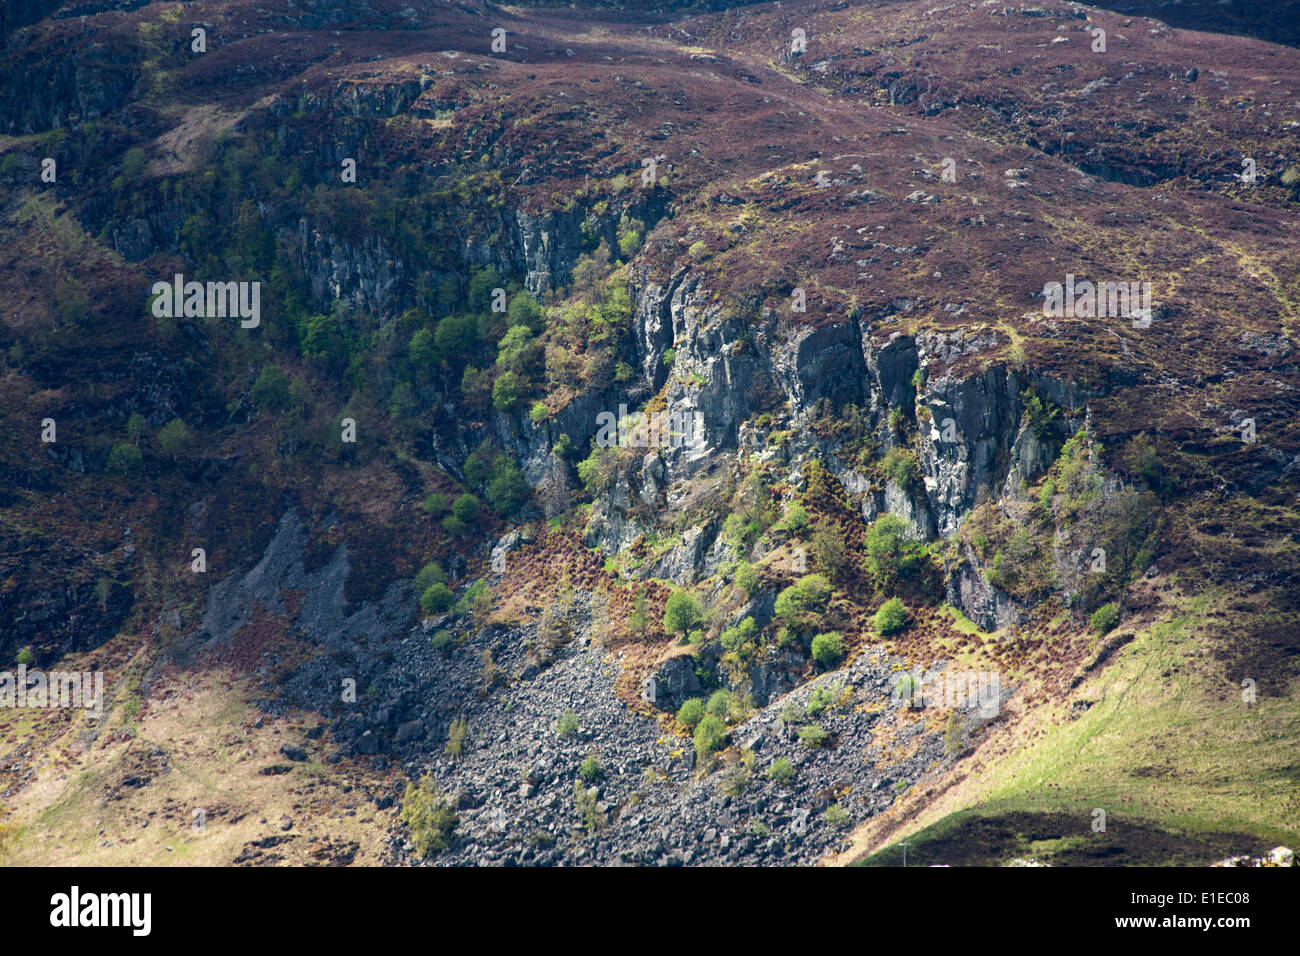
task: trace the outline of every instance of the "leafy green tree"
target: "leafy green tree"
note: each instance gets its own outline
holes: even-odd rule
[[[1104,635],[1115,628],[1119,620],[1119,608],[1115,602],[1109,602],[1097,608],[1091,616],[1090,625],[1099,636]]]
[[[525,386],[519,375],[513,371],[508,370],[498,375],[494,382],[492,389],[492,403],[494,408],[504,413],[510,413],[517,408],[523,396]]]
[[[138,412],[133,412],[129,417],[126,428],[127,436],[130,441],[138,447],[140,440],[147,428],[147,422],[143,415]]]
[[[523,380],[531,369],[542,356],[542,344],[538,341],[529,326],[518,325],[510,328],[498,343],[498,352],[496,363],[498,369],[512,371]]]
[[[497,288],[504,288],[505,284],[504,280],[491,268],[484,268],[473,271],[468,286],[468,299],[470,308],[479,312],[486,313],[491,310],[493,290]]]
[[[403,823],[410,828],[415,849],[423,856],[430,857],[450,846],[451,835],[459,823],[459,818],[439,789],[431,774],[426,774],[419,784],[408,783],[404,797],[401,818]]]
[[[908,535],[908,525],[899,516],[885,513],[869,526],[864,537],[864,545],[872,573],[881,578],[892,580],[904,569],[904,559],[910,551],[912,543]]]
[[[843,659],[845,652],[845,645],[840,632],[828,632],[814,636],[811,645],[812,655],[817,664],[825,669],[835,666]]]
[[[408,357],[417,374],[427,371],[436,365],[438,361],[438,349],[433,332],[426,328],[420,328],[415,331],[408,344]]]
[[[192,438],[189,428],[180,418],[174,418],[160,428],[157,437],[159,448],[174,461],[187,452],[190,446]]]
[[[727,714],[732,704],[732,692],[726,689],[715,690],[710,696],[705,707],[707,713],[725,720]]]
[[[459,521],[467,525],[471,524],[477,519],[480,508],[480,503],[477,497],[469,493],[464,493],[456,498],[452,505],[452,515]]]
[[[704,700],[697,698],[692,698],[685,701],[679,708],[676,716],[678,721],[690,730],[694,730],[696,726],[705,715],[706,711]]]
[[[454,599],[453,593],[445,583],[436,582],[430,585],[421,593],[420,605],[425,614],[436,614],[444,612],[450,608]]]
[[[543,316],[542,309],[532,297],[526,292],[519,292],[510,299],[507,312],[508,323],[510,327],[519,326],[525,327],[535,334],[540,333],[543,326]]]
[[[503,453],[496,456],[493,462],[491,477],[488,482],[486,494],[490,506],[499,514],[504,515],[515,511],[526,498],[528,493],[528,486],[516,463],[507,455]]]
[[[883,603],[876,613],[874,619],[875,627],[880,634],[888,636],[902,631],[908,626],[909,616],[906,608],[901,599],[897,597],[892,597]]]
[[[824,618],[832,593],[831,585],[822,575],[813,574],[802,577],[797,583],[782,590],[775,602],[774,613],[791,631],[802,634],[814,631]]]
[[[251,399],[257,407],[274,413],[281,411],[288,406],[290,399],[290,384],[288,376],[276,365],[267,365],[262,370],[251,389]]]
[[[107,459],[107,468],[111,471],[119,471],[124,474],[140,466],[143,460],[142,452],[134,445],[129,443],[119,443],[113,445]]]
[[[736,565],[734,580],[736,585],[746,597],[752,599],[758,592],[761,582],[757,571],[753,565],[745,560]]]
[[[480,337],[479,322],[474,316],[462,315],[448,315],[440,320],[434,331],[434,342],[439,356],[450,363],[459,364],[469,359],[479,349]]]
[[[703,758],[722,748],[725,743],[727,732],[727,727],[721,719],[711,714],[706,714],[696,725],[693,736],[693,740],[698,758]]]
[[[666,633],[681,635],[684,639],[702,620],[702,610],[698,599],[688,591],[680,588],[672,592],[666,602],[663,623]]]

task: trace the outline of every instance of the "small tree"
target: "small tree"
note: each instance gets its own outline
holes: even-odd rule
[[[832,592],[830,584],[823,575],[813,574],[802,578],[797,583],[786,588],[778,595],[774,607],[774,613],[791,631],[802,634],[814,630],[824,617]]]
[[[830,632],[817,635],[813,638],[811,646],[812,655],[817,664],[823,668],[833,667],[841,661],[845,653],[845,646],[841,634],[837,632]]]
[[[883,603],[876,613],[874,620],[875,626],[878,632],[883,635],[889,635],[900,632],[908,626],[909,616],[905,606],[899,597],[892,597]]]
[[[174,418],[160,428],[157,437],[159,448],[175,462],[188,450],[191,442],[191,434],[187,425],[179,418]]]
[[[672,634],[678,634],[684,639],[702,620],[702,610],[698,599],[688,591],[678,588],[667,599],[663,620],[663,625],[666,632]]]
[[[419,785],[408,783],[404,797],[401,819],[411,830],[413,842],[418,853],[427,858],[449,847],[452,833],[458,824],[459,819],[439,790],[431,774],[426,774]]]
[[[699,698],[692,698],[685,701],[679,708],[676,716],[678,721],[689,730],[693,731],[705,715],[706,711],[704,701]]]
[[[1100,637],[1115,628],[1119,620],[1119,608],[1115,602],[1108,602],[1095,610],[1090,619],[1090,624],[1092,628]]]
[[[734,582],[746,597],[752,599],[757,593],[760,587],[760,581],[758,573],[752,564],[746,561],[742,561],[735,567]]]
[[[452,516],[465,525],[471,524],[477,519],[480,507],[480,503],[477,497],[472,494],[466,493],[456,498],[452,506]]]
[[[450,589],[443,583],[435,582],[421,593],[420,602],[421,609],[427,614],[436,614],[444,612],[451,607],[454,597]]]
[[[697,758],[703,759],[723,747],[727,734],[727,727],[721,719],[711,714],[706,714],[696,726],[693,737]]]
[[[867,530],[864,541],[871,571],[880,578],[893,579],[903,568],[903,560],[910,548],[907,523],[896,515],[886,514],[879,517]]]

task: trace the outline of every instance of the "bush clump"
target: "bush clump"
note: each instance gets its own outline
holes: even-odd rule
[[[419,784],[408,783],[404,796],[401,820],[411,829],[413,843],[418,853],[427,858],[449,847],[452,833],[460,820],[436,785],[431,774],[426,774]]]
[[[767,772],[768,779],[783,786],[789,786],[795,778],[795,770],[791,762],[785,758],[777,758],[770,766]]]
[[[1100,607],[1091,615],[1090,622],[1091,627],[1099,636],[1108,633],[1119,623],[1119,608],[1115,602],[1108,602]]]
[[[697,758],[702,759],[721,749],[725,742],[727,734],[727,727],[721,719],[711,714],[706,714],[696,726],[693,737]]]
[[[705,715],[706,709],[704,701],[699,698],[692,698],[685,701],[679,708],[676,716],[678,721],[689,730],[693,731]]]
[[[819,666],[825,669],[835,666],[843,659],[845,652],[845,645],[841,634],[837,632],[830,632],[816,635],[813,639],[811,646],[812,656]]]
[[[909,616],[906,608],[900,598],[892,597],[883,603],[876,613],[874,619],[875,627],[880,634],[888,636],[902,631],[908,626]]]

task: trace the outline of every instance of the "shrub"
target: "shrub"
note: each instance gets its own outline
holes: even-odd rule
[[[770,766],[767,772],[768,779],[783,786],[790,786],[793,782],[796,774],[792,764],[787,758],[777,758]]]
[[[742,561],[737,565],[734,576],[735,584],[747,598],[752,599],[758,592],[760,585],[760,581],[758,573],[754,566],[748,562]]]
[[[711,714],[706,714],[696,725],[693,738],[697,756],[700,760],[723,747],[727,734],[727,728],[721,719]]]
[[[909,490],[920,483],[920,470],[915,453],[910,450],[896,447],[889,450],[886,454],[881,463],[882,470],[903,490]]]
[[[276,412],[283,410],[290,401],[289,379],[281,369],[274,365],[267,365],[262,370],[251,389],[251,399],[258,408]]]
[[[810,695],[805,709],[808,716],[815,717],[834,705],[844,693],[845,688],[843,683],[839,683],[833,686],[825,686],[816,688]]]
[[[458,718],[453,720],[449,725],[447,741],[443,752],[448,756],[457,757],[462,755],[468,734],[468,725],[465,719]]]
[[[444,583],[433,583],[421,593],[420,602],[421,609],[427,614],[439,614],[449,609],[452,605],[454,597],[452,592]]]
[[[435,562],[428,562],[417,573],[413,582],[416,593],[421,594],[434,584],[446,584],[447,576],[441,566]]]
[[[141,452],[135,445],[128,443],[118,443],[113,445],[108,457],[106,465],[110,471],[120,471],[124,474],[137,467],[142,463],[143,457]]]
[[[596,789],[584,787],[582,781],[575,779],[573,791],[575,806],[585,828],[589,834],[604,829],[607,824],[607,818],[599,809],[599,803]]]
[[[693,258],[697,260],[701,259],[709,253],[709,247],[704,241],[700,240],[693,243],[688,250],[688,254]]]
[[[188,427],[180,418],[174,418],[161,427],[157,435],[158,445],[162,452],[175,461],[188,450],[191,442],[191,434]]]
[[[844,825],[848,822],[848,814],[841,804],[837,802],[829,806],[823,813],[823,819],[830,825],[836,827],[840,827]]]
[[[906,522],[896,515],[886,514],[881,516],[868,528],[864,538],[864,545],[872,572],[881,577],[892,577],[904,569],[904,559],[911,546]]]
[[[440,518],[448,512],[450,507],[447,496],[441,493],[432,493],[424,499],[422,506],[424,511],[435,518]]]
[[[466,493],[457,497],[452,505],[452,516],[465,525],[472,524],[478,516],[480,505],[478,498],[472,494]]]
[[[883,603],[876,613],[874,623],[878,632],[883,635],[889,635],[900,632],[908,626],[909,616],[906,608],[900,598],[892,597]]]
[[[580,726],[579,718],[575,711],[571,709],[567,709],[558,720],[555,728],[557,736],[564,738],[570,738],[574,736],[578,733]]]
[[[451,647],[455,640],[454,635],[450,630],[443,628],[436,631],[431,639],[431,649],[435,652],[444,652]]]
[[[1115,602],[1108,602],[1095,610],[1090,619],[1090,624],[1092,628],[1099,636],[1108,633],[1119,623],[1119,608]]]
[[[818,723],[814,723],[801,728],[798,734],[800,740],[808,747],[814,749],[826,746],[830,742],[831,734]]]
[[[811,646],[812,655],[817,664],[824,668],[832,667],[841,661],[845,653],[845,646],[841,635],[837,632],[830,632],[817,635],[813,638]]]
[[[811,544],[813,553],[819,567],[833,578],[840,578],[848,568],[847,559],[848,546],[844,533],[835,525],[825,524],[814,533]]]
[[[810,523],[810,518],[805,508],[801,505],[796,503],[790,507],[783,520],[783,525],[790,533],[798,535],[807,529]]]
[[[708,714],[725,719],[732,702],[733,693],[725,689],[719,689],[709,696],[705,709]]]
[[[823,617],[832,592],[829,582],[821,575],[813,574],[802,577],[797,583],[786,588],[778,595],[774,607],[774,614],[792,631],[801,633],[813,630]]]
[[[494,459],[491,474],[486,491],[489,504],[498,513],[504,515],[514,511],[527,498],[528,486],[515,462],[502,453]]]
[[[28,647],[24,647],[17,653],[17,663],[24,666],[32,664],[35,660],[35,656],[32,650]]]
[[[705,715],[706,709],[704,701],[699,698],[692,698],[685,701],[678,710],[676,716],[678,721],[689,730],[693,731]]]
[[[663,625],[666,632],[672,634],[680,634],[683,638],[702,621],[702,612],[699,602],[691,593],[683,589],[677,589],[667,599],[663,620]]]
[[[403,823],[410,828],[415,849],[423,856],[429,857],[447,848],[450,844],[451,834],[459,823],[459,819],[439,790],[430,773],[426,774],[419,785],[408,783],[404,796],[401,818]]]
[[[587,757],[579,767],[579,773],[583,780],[589,784],[594,784],[603,775],[603,770],[594,752],[589,753]]]
[[[512,411],[519,405],[525,388],[525,384],[517,373],[511,370],[506,370],[495,379],[492,388],[492,403],[494,408],[501,412],[508,413]]]

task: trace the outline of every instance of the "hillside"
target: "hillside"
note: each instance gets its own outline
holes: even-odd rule
[[[0,861],[171,864],[900,864],[902,841],[920,864],[1198,865],[1300,842],[1295,740],[1300,731],[1300,240],[1300,60],[1280,19],[1242,31],[1238,8],[1119,12],[1073,3],[811,2],[568,7],[454,2],[7,3],[0,106],[0,667],[104,673],[104,716],[63,708],[0,708]],[[995,675],[992,711],[941,693],[911,708],[899,699],[958,674]],[[1053,311],[1052,285],[1121,284],[1132,292]],[[621,413],[667,424],[640,443],[607,427]],[[216,314],[211,283],[245,283]]]

